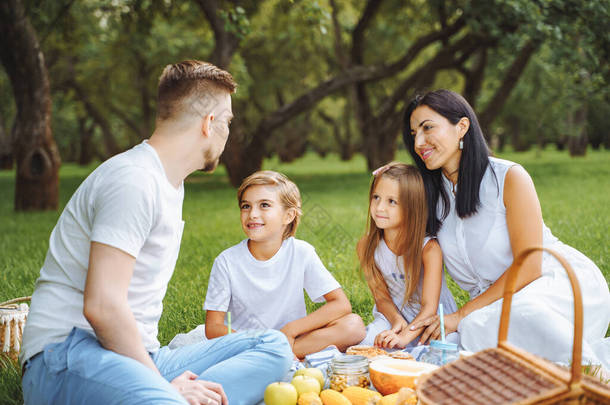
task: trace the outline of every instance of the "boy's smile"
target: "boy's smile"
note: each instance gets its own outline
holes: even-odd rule
[[[255,185],[247,188],[243,194],[240,205],[242,229],[251,241],[256,243],[265,242],[276,242],[281,245],[283,238],[284,229],[293,219],[288,210],[283,206],[279,200],[276,188],[272,186],[260,185]]]

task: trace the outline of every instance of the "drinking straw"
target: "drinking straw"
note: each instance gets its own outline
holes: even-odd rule
[[[443,312],[443,307],[442,303],[439,303],[439,307],[438,309],[440,321],[441,336],[441,340],[444,344],[445,340],[444,319]],[[441,363],[442,365],[446,364],[445,350],[443,347],[441,355]]]
[[[444,342],[445,342],[445,334],[444,323],[443,304],[441,303],[439,303],[439,308],[438,308],[440,320],[441,337],[441,341]]]
[[[227,312],[228,328],[228,334],[231,334],[232,331],[231,326],[231,312],[229,311]]]

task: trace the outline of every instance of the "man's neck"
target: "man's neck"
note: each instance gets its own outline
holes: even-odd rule
[[[171,134],[157,128],[149,139],[148,144],[155,149],[160,159],[169,182],[178,189],[186,177],[191,173],[197,169],[196,165],[192,156],[194,148],[188,144],[189,136],[183,136],[179,133]]]

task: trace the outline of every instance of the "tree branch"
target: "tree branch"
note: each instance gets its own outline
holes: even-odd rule
[[[467,35],[455,43],[444,48],[435,55],[435,57],[421,67],[407,78],[397,87],[392,96],[387,98],[381,105],[378,113],[375,119],[377,123],[382,123],[388,120],[390,116],[394,111],[396,106],[401,100],[405,99],[408,89],[416,86],[421,89],[430,85],[437,71],[455,66],[461,64],[461,59],[467,57],[485,42],[480,37],[472,35]],[[455,56],[458,54],[461,54],[456,60]]]
[[[303,111],[310,108],[323,98],[347,86],[362,82],[367,82],[376,81],[394,75],[404,68],[412,60],[406,56],[417,54],[427,46],[436,41],[441,39],[445,35],[457,32],[463,23],[459,21],[445,30],[433,33],[419,39],[398,62],[388,65],[383,64],[370,66],[354,66],[334,77],[321,83],[317,86],[289,103],[281,107],[269,114],[260,122],[256,132],[267,133],[275,129]]]
[[[483,112],[479,117],[480,124],[486,137],[489,137],[488,130],[493,121],[501,111],[503,107],[517,83],[520,76],[525,69],[530,59],[536,51],[541,43],[540,40],[532,39],[524,45],[514,60],[503,79],[501,84],[488,104]]]
[[[381,6],[382,0],[368,0],[364,10],[352,34],[352,42],[351,59],[354,64],[363,64],[364,44],[364,33],[372,21],[375,15]]]
[[[341,38],[341,28],[338,19],[338,7],[335,0],[330,0],[331,10],[331,15],[333,23],[334,44],[336,56],[340,66],[342,70],[347,69],[349,65],[349,61],[347,56],[343,48]]]

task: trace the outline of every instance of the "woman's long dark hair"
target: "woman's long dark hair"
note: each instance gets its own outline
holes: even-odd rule
[[[428,170],[424,163],[415,151],[414,143],[415,139],[411,133],[410,118],[414,110],[421,105],[425,105],[444,117],[453,125],[457,124],[462,117],[469,118],[470,126],[463,139],[463,148],[459,166],[458,177],[459,185],[457,189],[456,202],[457,215],[462,219],[476,213],[480,204],[479,189],[484,174],[489,164],[489,150],[476,116],[471,106],[462,96],[452,91],[442,89],[427,93],[423,96],[416,96],[407,107],[404,118],[403,140],[413,159],[422,174],[427,196],[428,211],[427,234],[436,235],[448,213],[450,208],[449,197],[442,183],[442,175],[441,168],[434,170]],[[436,208],[442,201],[442,211]]]

